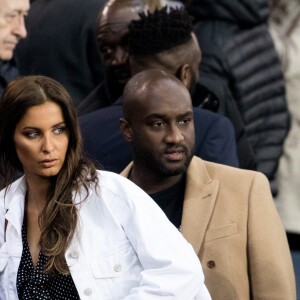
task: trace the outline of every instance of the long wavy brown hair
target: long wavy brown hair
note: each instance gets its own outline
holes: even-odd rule
[[[48,258],[45,272],[57,272],[68,275],[69,271],[64,256],[67,248],[74,234],[76,228],[78,217],[78,210],[72,199],[72,193],[78,193],[81,188],[88,190],[91,183],[97,186],[98,182],[95,165],[89,160],[83,156],[83,151],[82,140],[75,110],[73,103],[69,95],[62,85],[50,78],[43,76],[25,76],[10,82],[6,88],[1,98],[0,103],[0,173],[4,178],[4,182],[8,190],[10,185],[15,179],[17,173],[22,171],[22,165],[16,153],[14,142],[14,134],[16,126],[27,111],[31,107],[43,104],[47,101],[51,101],[57,104],[61,107],[66,125],[69,132],[69,140],[66,158],[62,168],[59,173],[51,178],[49,188],[47,192],[47,204],[39,218],[41,229],[40,245],[43,252]]]

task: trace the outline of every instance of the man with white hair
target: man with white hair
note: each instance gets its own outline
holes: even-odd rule
[[[8,82],[18,76],[18,72],[12,59],[14,50],[19,40],[26,37],[27,33],[24,22],[24,19],[28,12],[30,5],[29,0],[0,0],[0,95]]]

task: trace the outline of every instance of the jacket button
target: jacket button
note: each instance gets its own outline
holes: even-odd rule
[[[79,257],[79,253],[75,250],[70,253],[70,254],[73,259],[77,259]]]
[[[211,269],[216,267],[215,261],[211,260],[207,262],[207,267]]]
[[[90,288],[88,288],[84,290],[84,294],[87,296],[93,295],[92,294],[92,289]]]
[[[122,266],[119,264],[118,264],[114,266],[114,271],[117,272],[121,272],[122,270]]]

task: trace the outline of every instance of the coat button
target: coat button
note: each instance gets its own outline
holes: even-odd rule
[[[92,294],[92,289],[90,288],[88,288],[84,290],[84,294],[87,296],[93,295]]]
[[[79,256],[79,255],[78,251],[75,250],[70,253],[70,254],[73,259],[77,259]]]
[[[207,267],[211,269],[216,267],[215,261],[211,260],[207,262]]]
[[[122,270],[122,266],[119,264],[118,264],[114,266],[114,271],[117,272],[121,272]]]

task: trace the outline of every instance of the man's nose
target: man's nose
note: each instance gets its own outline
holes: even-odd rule
[[[181,143],[184,139],[184,137],[180,129],[177,125],[171,125],[168,131],[166,138],[167,143],[171,143],[176,144]]]
[[[24,15],[20,15],[13,24],[13,33],[16,35],[20,38],[26,38],[27,34],[27,32],[25,24],[25,19]]]

